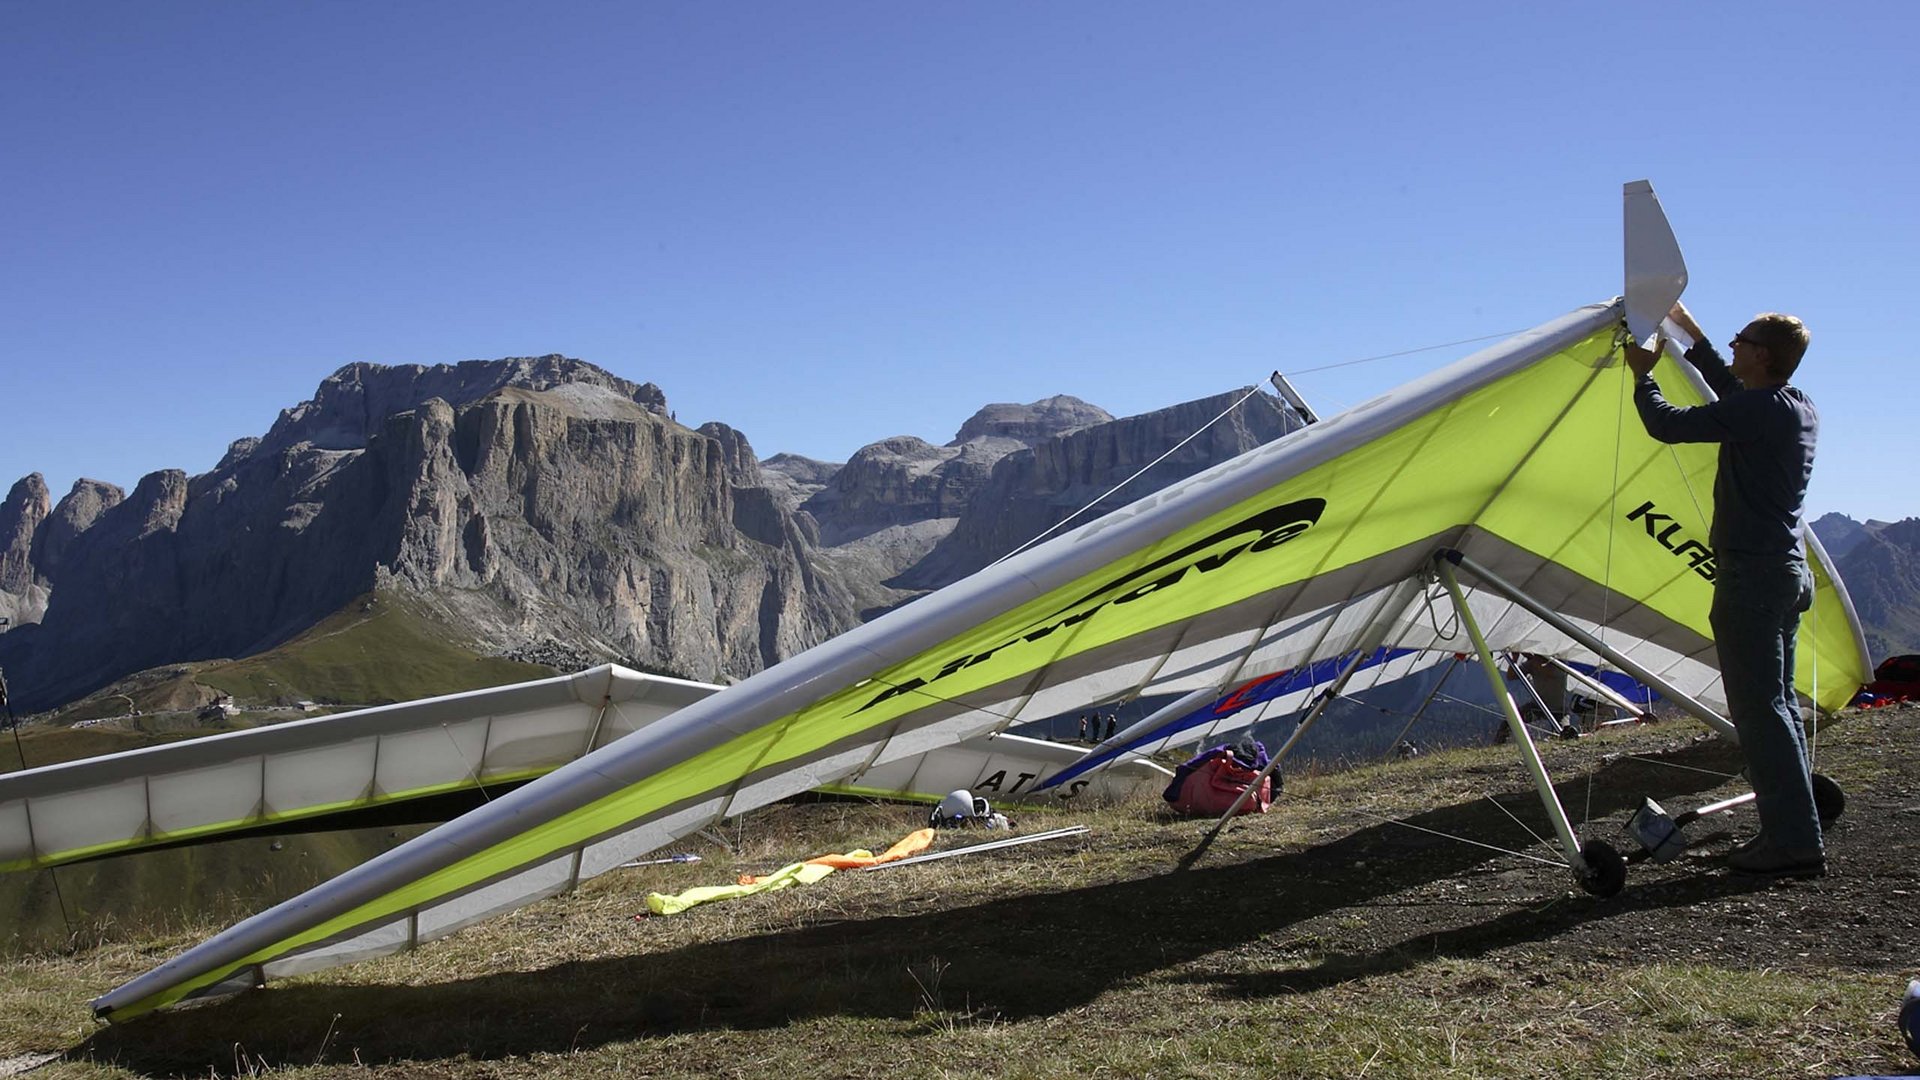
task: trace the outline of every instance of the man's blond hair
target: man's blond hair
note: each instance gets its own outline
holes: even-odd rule
[[[1783,379],[1789,378],[1794,374],[1810,343],[1810,335],[1802,320],[1794,316],[1776,312],[1767,312],[1755,316],[1749,326],[1756,343],[1767,349],[1769,356],[1768,370],[1773,376]]]

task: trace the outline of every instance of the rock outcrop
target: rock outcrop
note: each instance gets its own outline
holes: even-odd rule
[[[1869,535],[1869,527],[1838,513],[1828,513],[1810,524],[1826,551],[1836,560],[1843,558],[1863,539]]]
[[[1070,519],[1078,525],[1294,430],[1298,423],[1268,394],[1249,394],[1243,389],[1124,419],[1077,429],[1005,456],[994,465],[989,479],[974,491],[955,526],[930,553],[890,583],[899,588],[934,589],[972,573]],[[1180,444],[1242,397],[1247,400],[1191,441]]]
[[[19,701],[35,709],[71,699],[126,673],[172,661],[249,654],[289,638],[373,587],[401,589],[466,632],[480,651],[508,651],[533,640],[566,640],[599,657],[616,657],[709,679],[747,674],[856,624],[858,603],[811,547],[811,528],[757,481],[760,467],[744,437],[720,424],[698,433],[673,423],[656,388],[626,382],[578,361],[549,357],[429,368],[350,365],[325,381],[314,399],[284,413],[265,437],[237,442],[214,470],[191,479],[175,469],[150,474],[123,501],[107,486],[85,483],[26,532],[27,567],[39,559],[56,568],[44,620],[0,637],[0,656]]]
[[[194,477],[169,469],[146,475],[131,492],[83,480],[52,509],[39,476],[20,481],[0,511],[0,598],[25,615],[0,644],[15,701],[32,710],[63,703],[132,672],[176,662],[251,655],[295,636],[371,590],[398,591],[481,653],[610,659],[717,682],[742,677],[855,626],[863,618],[958,578],[1043,530],[1183,439],[1224,407],[1216,398],[1120,422],[1073,397],[982,409],[945,448],[905,435],[868,445],[843,467],[782,454],[762,464],[744,434],[719,422],[691,430],[676,423],[657,387],[625,381],[583,362],[555,356],[422,367],[344,366],[263,435],[236,440],[213,470]],[[1102,505],[1117,505],[1284,432],[1287,425],[1267,398],[1260,396]]]
[[[50,513],[50,496],[42,475],[35,472],[16,482],[0,506],[0,617],[9,621],[1,630],[11,629],[16,625],[37,622],[44,612],[49,597],[45,579],[37,573],[32,556],[33,539]]]
[[[972,440],[984,438],[1012,439],[1026,446],[1031,446],[1074,430],[1108,422],[1115,419],[1103,409],[1069,395],[1059,395],[1028,404],[994,403],[983,407],[964,423],[950,446],[957,446]]]
[[[828,462],[793,454],[779,453],[759,463],[763,481],[776,498],[789,510],[797,510],[805,501],[824,488],[845,463]]]
[[[1103,409],[1064,394],[1026,405],[1000,403],[985,406],[965,422],[954,440],[939,448],[913,436],[898,436],[866,445],[800,505],[818,521],[823,542],[836,547],[892,527],[933,520],[958,519],[1000,460],[1009,454],[1056,439],[1069,432],[1112,420]]]
[[[50,583],[59,579],[65,558],[80,536],[94,525],[103,515],[124,502],[125,492],[116,485],[84,478],[77,481],[55,507],[34,538],[32,558],[37,572]]]
[[[1876,663],[1889,656],[1920,652],[1920,517],[1887,524],[1872,522],[1865,527],[1844,556],[1836,558],[1836,566],[1859,616],[1869,652]]]

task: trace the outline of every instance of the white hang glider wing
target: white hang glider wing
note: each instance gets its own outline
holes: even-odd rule
[[[1298,431],[1014,557],[694,704],[223,933],[96,1000],[96,1013],[112,1018],[408,947],[550,894],[714,821],[855,773],[1002,727],[1133,694],[1220,693],[1260,675],[1386,647],[1452,652],[1466,648],[1434,601],[1434,578],[1453,584],[1441,550],[1525,590],[1539,612],[1484,589],[1462,600],[1488,647],[1596,662],[1587,642],[1709,704],[1719,699],[1707,618],[1714,563],[1706,547],[1714,448],[1655,444],[1632,419],[1629,380],[1619,356],[1625,308],[1617,301],[1579,309],[1367,403]],[[1825,708],[1841,707],[1866,677],[1866,658],[1852,610],[1816,545],[1818,599],[1803,632],[1797,682]],[[1664,360],[1657,374],[1671,401],[1704,400],[1683,366]]]
[[[604,747],[722,690],[720,686],[644,674],[615,665],[605,665],[575,674],[234,732],[0,775],[0,871],[29,869],[270,829],[319,828],[351,824],[372,810],[414,807],[451,796],[476,797],[509,789]],[[978,788],[997,799],[1029,795],[1081,756],[1077,748],[1005,734],[985,735],[841,778],[827,791],[934,801],[956,788]],[[1171,773],[1148,762],[1133,762],[1126,768],[1064,783],[1050,797],[1126,798],[1162,787]]]
[[[571,675],[227,733],[0,775],[0,870],[29,869],[273,826],[320,822],[329,816],[467,791],[506,787],[531,779],[710,695],[717,686],[649,676],[608,665]]]

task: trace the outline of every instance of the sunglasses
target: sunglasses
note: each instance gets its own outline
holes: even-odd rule
[[[1753,347],[1765,347],[1763,343],[1749,336],[1743,332],[1735,335],[1732,339],[1732,343],[1738,344],[1743,343]]]

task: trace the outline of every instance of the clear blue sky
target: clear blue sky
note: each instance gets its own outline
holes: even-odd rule
[[[0,187],[6,254],[0,269],[0,485],[43,471],[57,498],[81,475],[130,486],[155,468],[202,472],[345,362],[429,363],[561,352],[661,387],[684,424],[718,419],[745,431],[756,450],[834,459],[894,433],[945,442],[979,405],[1069,393],[1123,415],[1338,361],[1522,328],[1619,292],[1620,183],[1652,178],[1690,260],[1689,305],[1722,340],[1758,309],[1801,313],[1815,338],[1800,378],[1826,419],[1810,510],[1888,519],[1920,515],[1920,394],[1912,361],[1919,239],[1918,4],[1601,4],[967,3],[13,3],[0,7]],[[1301,389],[1328,413],[1472,351],[1465,346],[1300,378]]]

